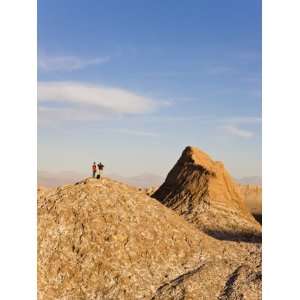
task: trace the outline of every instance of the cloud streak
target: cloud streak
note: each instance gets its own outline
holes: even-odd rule
[[[168,122],[170,123],[175,122],[173,123],[182,122],[194,122],[205,123],[210,124],[210,123],[214,124],[225,125],[233,125],[237,126],[242,125],[258,125],[262,122],[260,117],[239,116],[227,117],[223,117],[199,115],[166,115],[164,116],[153,116],[147,119],[148,122],[163,123]]]
[[[116,131],[122,134],[125,134],[130,135],[142,137],[159,137],[159,135],[157,133],[145,131],[137,130],[135,130],[123,128],[124,129],[120,129]]]
[[[110,61],[110,57],[108,56],[89,59],[86,59],[75,56],[55,56],[39,55],[38,60],[38,67],[40,70],[49,72],[54,71],[71,71],[83,69],[89,66],[96,65],[100,65],[106,63]]]
[[[162,104],[150,98],[145,97],[124,89],[107,87],[77,82],[38,82],[38,99],[40,106],[41,106],[51,103],[55,105],[63,104],[68,106],[81,106],[93,110],[97,109],[99,112],[106,113],[131,114],[141,114],[153,111]]]
[[[247,139],[252,138],[254,136],[253,132],[236,127],[238,126],[232,125],[226,125],[222,127],[225,131],[231,135]]]

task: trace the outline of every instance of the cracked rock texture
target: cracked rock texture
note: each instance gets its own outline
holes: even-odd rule
[[[248,185],[244,185],[240,184],[239,187],[240,190],[245,199],[245,202],[251,213],[255,216],[262,216],[262,190],[261,186],[246,184]]]
[[[234,182],[222,163],[217,161],[213,161],[207,154],[196,148],[188,146],[183,152],[180,158],[169,173],[164,183],[156,190],[152,196],[168,207],[172,209],[203,232],[220,239],[244,240],[255,239],[260,239],[261,233],[261,225],[254,219],[245,203],[245,200],[238,187]]]
[[[143,192],[118,182],[105,178],[100,180],[87,179],[74,185],[68,185],[55,189],[38,189],[38,299],[82,300],[87,299],[157,299],[193,299],[197,300],[226,299],[261,299],[261,268],[260,245],[253,243],[222,241],[217,240],[200,231],[177,214]]]

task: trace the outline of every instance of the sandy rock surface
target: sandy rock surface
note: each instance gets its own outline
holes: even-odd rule
[[[245,199],[245,202],[247,206],[250,210],[252,214],[262,214],[262,190],[261,186],[246,184],[248,185],[244,185],[240,184],[239,186],[240,190],[243,195]]]
[[[213,161],[207,154],[196,148],[192,147],[187,147],[183,152],[180,158],[169,173],[165,181],[152,196],[168,207],[172,209],[202,231],[221,239],[247,240],[250,238],[260,239],[261,227],[251,214],[245,203],[243,196],[222,163],[217,161]]]
[[[67,185],[56,189],[42,190],[38,191],[38,299],[62,299],[66,300],[93,299],[249,299],[261,299],[261,260],[259,244],[225,241],[219,241],[201,232],[178,215],[141,191],[118,182],[103,178],[102,180],[88,179],[73,185]]]

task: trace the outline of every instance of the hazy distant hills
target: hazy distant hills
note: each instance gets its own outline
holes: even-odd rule
[[[37,180],[38,186],[49,187],[55,187],[63,185],[68,184],[74,183],[87,176],[87,174],[84,174],[71,171],[57,172],[58,173],[52,172],[42,171],[38,170],[37,175]]]
[[[63,185],[68,184],[74,183],[85,177],[91,176],[89,174],[85,174],[77,172],[68,171],[62,172],[56,172],[58,173],[43,171],[38,171],[38,185],[46,187],[55,187]],[[132,186],[141,187],[148,187],[153,186],[157,187],[163,183],[163,177],[154,174],[148,173],[144,173],[137,176],[128,177],[119,175],[114,173],[112,174],[106,174],[104,171],[104,175],[109,177],[115,180],[120,181]]]
[[[85,173],[86,174],[73,171],[67,171],[54,173],[54,172],[41,171],[39,170],[37,175],[38,179],[38,185],[48,187],[55,187],[66,184],[74,183],[85,177],[89,176],[89,174]],[[104,171],[104,175],[116,180],[120,181],[133,186],[142,187],[158,187],[163,183],[165,178],[161,176],[154,174],[149,173],[145,173],[135,176],[128,177],[119,175],[114,173],[110,174],[106,174]],[[261,185],[262,180],[261,177],[255,176],[250,177],[246,177],[235,180],[239,183],[242,184]]]
[[[243,184],[260,185],[261,187],[262,183],[262,178],[258,176],[252,176],[250,177],[246,177],[238,179],[237,178],[238,183]]]
[[[133,186],[140,187],[148,187],[152,186],[156,187],[162,184],[164,179],[163,178],[163,177],[153,174],[149,173],[145,173],[140,175],[131,177],[126,177],[115,174],[111,174],[108,176],[114,179],[125,183]]]

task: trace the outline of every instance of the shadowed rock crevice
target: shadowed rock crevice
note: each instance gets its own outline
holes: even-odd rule
[[[239,275],[239,272],[242,267],[240,266],[230,275],[225,285],[224,289],[222,293],[218,299],[219,300],[224,300],[229,299],[234,291],[234,287],[233,286],[237,279]]]
[[[188,278],[201,270],[204,266],[205,265],[200,265],[200,266],[194,269],[184,273],[180,275],[174,279],[166,283],[159,287],[155,293],[155,296],[152,297],[151,300],[154,300],[162,296],[166,291],[167,290],[176,290],[181,283]],[[181,288],[180,291],[180,295],[178,299],[185,299],[185,292],[184,288]],[[177,293],[178,295],[178,290]]]
[[[262,235],[258,233],[254,234],[251,232],[248,233],[243,231],[243,232],[234,231],[232,232],[228,231],[208,230],[203,231],[210,236],[215,238],[219,240],[228,241],[242,242],[251,243],[261,243],[262,241]]]
[[[261,278],[262,280],[261,272],[254,272],[247,267],[249,266],[241,265],[234,272],[228,276],[228,279],[225,285],[223,290],[217,300],[225,300],[248,299],[252,299],[253,292],[257,291],[261,294]]]
[[[262,225],[262,214],[253,214],[254,217],[257,221],[258,222]]]

